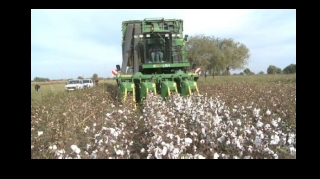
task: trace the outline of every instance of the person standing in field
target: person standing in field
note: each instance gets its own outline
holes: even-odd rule
[[[39,91],[40,87],[40,85],[36,84],[35,86],[35,90],[38,91]]]

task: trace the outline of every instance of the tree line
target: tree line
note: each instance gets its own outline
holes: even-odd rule
[[[250,71],[250,69],[244,67],[248,64],[250,56],[250,50],[243,44],[239,42],[235,41],[231,38],[228,39],[224,38],[217,38],[213,36],[206,36],[202,34],[198,34],[190,37],[188,42],[186,45],[186,56],[190,63],[196,65],[201,68],[204,76],[211,75],[214,77],[216,75],[230,75],[230,70],[245,70],[239,74],[253,75],[254,73]],[[296,64],[291,64],[282,70],[274,65],[270,65],[267,70],[267,74],[279,74],[283,73],[285,74],[296,73]],[[259,74],[263,74],[265,72],[259,72]]]
[[[46,82],[51,80],[49,78],[35,77],[33,81],[36,82]]]
[[[33,81],[36,82],[47,82],[51,80],[49,78],[35,77]],[[94,73],[91,78],[93,80],[99,79],[98,78],[98,74]],[[78,76],[77,80],[78,79],[85,79],[81,76]],[[67,79],[70,80],[72,79]]]
[[[273,65],[269,65],[269,67],[267,69],[267,74],[292,74],[296,73],[296,64],[291,64],[289,65],[282,70],[282,69]],[[254,75],[255,73],[250,71],[249,67],[248,69],[247,67],[244,71],[239,73],[241,75]],[[262,71],[257,74],[264,74],[264,72]],[[236,75],[235,73],[234,75]]]

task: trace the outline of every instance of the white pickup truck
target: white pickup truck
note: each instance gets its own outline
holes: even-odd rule
[[[65,86],[65,90],[70,91],[81,89],[85,88],[84,87],[83,81],[79,79],[75,79],[77,80],[69,80],[67,84]]]
[[[91,79],[83,79],[83,83],[85,88],[88,87],[88,88],[92,88],[94,85],[93,80]]]

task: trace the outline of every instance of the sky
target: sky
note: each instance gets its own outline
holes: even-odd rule
[[[182,19],[184,23],[184,33],[190,36],[199,35],[213,36],[217,38],[231,38],[235,41],[243,44],[250,50],[250,57],[246,66],[251,71],[257,74],[262,71],[267,74],[268,65],[273,65],[279,68],[283,69],[291,64],[296,64],[296,9],[139,9],[71,9],[31,9],[31,81],[36,77],[53,79],[64,79],[77,78],[81,76],[85,78],[91,78],[95,73],[100,77],[112,77],[111,71],[115,68],[117,64],[122,65],[122,34],[121,29],[123,21],[134,20],[141,20],[149,18]],[[231,71],[231,74],[242,72],[244,69]]]

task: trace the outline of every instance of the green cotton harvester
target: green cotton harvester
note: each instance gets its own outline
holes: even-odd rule
[[[122,66],[116,65],[115,75],[119,90],[118,96],[121,101],[132,100],[133,104],[140,102],[151,92],[157,95],[161,95],[164,100],[173,93],[179,93],[183,96],[192,95],[195,93],[199,93],[196,80],[197,81],[200,75],[192,70],[196,67],[193,64],[191,69],[190,64],[186,58],[186,44],[188,41],[188,35],[183,36],[183,20],[179,19],[149,18],[142,20],[131,20],[122,22],[122,53],[123,57],[122,62]],[[156,51],[154,55],[150,51],[156,43],[162,47],[160,56]],[[131,95],[131,99],[127,97]]]

